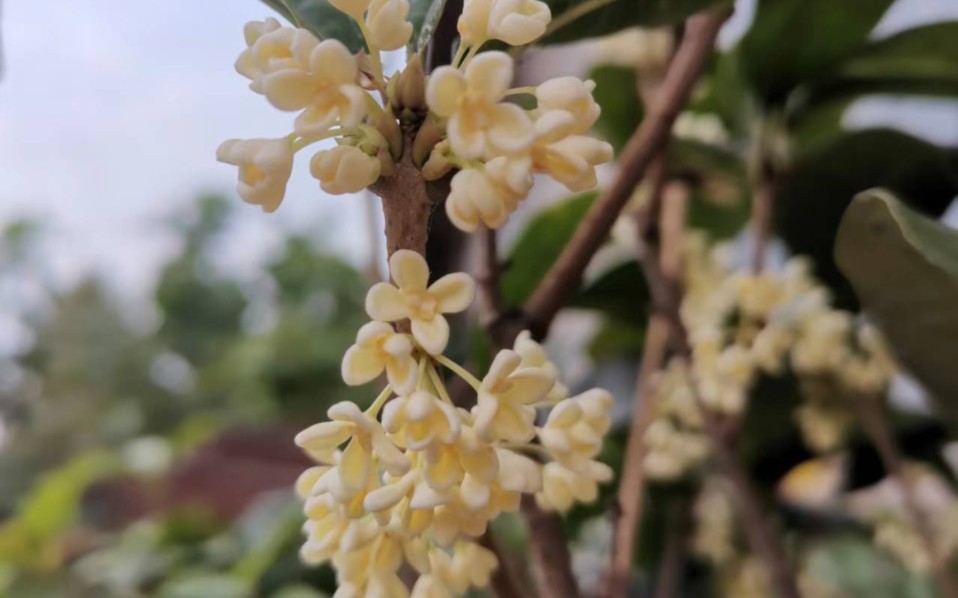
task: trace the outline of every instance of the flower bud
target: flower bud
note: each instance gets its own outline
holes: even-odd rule
[[[429,158],[430,154],[438,142],[442,139],[442,135],[437,124],[431,119],[426,119],[423,123],[413,141],[412,150],[412,158],[415,165],[422,167],[423,163]]]
[[[373,0],[368,5],[366,20],[370,44],[376,46],[377,49],[389,51],[401,48],[410,40],[413,28],[411,23],[406,20],[409,12],[409,5],[408,0]]]
[[[365,153],[356,147],[346,145],[319,152],[312,157],[310,164],[310,173],[320,181],[322,190],[331,194],[355,193],[362,190],[377,180],[381,171],[380,160]]]
[[[284,197],[287,183],[291,173],[293,158],[293,154],[289,143],[283,139],[258,139],[242,140],[234,139],[223,142],[217,150],[217,161],[238,166],[238,181],[237,190],[242,199],[248,203],[259,205],[267,212],[273,212],[278,208]]]
[[[425,76],[420,59],[417,53],[409,61],[405,69],[399,77],[399,92],[401,105],[405,108],[417,111],[423,111],[427,109],[425,98]]]
[[[387,107],[378,117],[375,124],[376,129],[386,140],[392,159],[397,160],[401,157],[403,144],[402,133],[398,123],[391,109]]]

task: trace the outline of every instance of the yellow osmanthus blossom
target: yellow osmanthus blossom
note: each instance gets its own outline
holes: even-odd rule
[[[237,191],[243,200],[249,203],[261,206],[264,211],[273,212],[278,208],[284,197],[287,184],[292,170],[293,154],[288,141],[281,139],[259,139],[239,140],[235,139],[222,142],[217,151],[217,159],[222,162],[238,166],[238,180]]]
[[[482,224],[491,228],[501,227],[515,210],[519,202],[527,196],[533,184],[530,161],[522,157],[517,158],[501,156],[488,161],[483,168],[471,168],[462,170],[455,174],[450,183],[450,192],[446,202],[446,210],[451,222],[460,229],[469,232],[475,231]]]
[[[384,377],[388,384],[366,410],[346,401],[328,408],[328,420],[308,427],[294,439],[314,463],[295,482],[306,519],[301,557],[307,563],[331,562],[337,573],[336,598],[375,596],[390,598],[456,596],[489,583],[496,556],[474,542],[500,514],[519,510],[523,495],[532,496],[545,508],[561,510],[596,497],[598,484],[610,478],[608,467],[596,461],[609,425],[610,395],[597,389],[570,398],[544,348],[527,332],[519,335],[512,350],[500,351],[486,375],[477,377],[444,355],[451,334],[446,316],[466,310],[474,299],[476,283],[465,273],[452,273],[430,283],[427,262],[416,252],[398,249],[389,258],[391,282],[378,283],[368,291],[365,308],[372,321],[363,326],[342,359],[342,378],[352,387]],[[479,50],[491,39],[524,46],[543,35],[551,18],[548,5],[538,0],[467,0],[458,27],[462,37],[453,62],[426,75],[416,55],[399,72],[386,73],[381,51],[399,50],[413,39],[409,0],[330,0],[331,6],[349,16],[363,35],[365,49],[355,54],[337,39],[320,39],[306,27],[282,26],[275,18],[248,23],[244,30],[245,47],[234,65],[252,89],[280,110],[296,113],[286,135],[276,139],[229,140],[219,147],[216,158],[237,167],[240,197],[271,212],[283,201],[295,154],[323,141],[336,144],[310,150],[309,171],[327,194],[396,188],[388,179],[400,172],[431,181],[451,177],[445,209],[454,225],[465,231],[504,225],[533,187],[533,174],[547,174],[575,191],[595,185],[595,166],[611,159],[611,146],[588,136],[599,114],[592,82],[564,76],[532,88],[511,88],[515,65],[509,53]],[[471,409],[455,406],[446,385],[448,376],[456,376],[474,392]],[[405,562],[420,577],[410,591],[398,575]],[[509,99],[520,94],[535,96],[536,107],[525,109]],[[868,379],[872,372],[863,364],[852,377]],[[550,410],[541,428],[536,428],[537,410]]]
[[[532,122],[525,111],[517,105],[502,102],[513,79],[513,61],[505,52],[484,52],[469,62],[463,71],[451,66],[438,67],[430,76],[426,92],[426,100],[431,112],[448,121],[446,127],[452,150],[461,158],[468,160],[520,152],[528,148],[533,140]]]
[[[397,394],[403,395],[413,391],[417,380],[417,363],[413,356],[413,345],[408,336],[396,332],[392,326],[383,322],[369,322],[357,332],[356,343],[347,350],[342,361],[342,375],[345,382],[352,386],[368,383],[386,371],[389,383]]]
[[[523,495],[533,496],[543,508],[562,511],[598,497],[598,485],[612,478],[608,466],[595,460],[610,423],[611,395],[597,388],[567,399],[567,389],[556,381],[557,367],[527,331],[517,336],[514,350],[501,350],[482,381],[445,356],[430,352],[415,331],[426,301],[431,316],[467,308],[474,296],[474,282],[464,273],[451,274],[428,286],[428,270],[422,257],[411,251],[396,251],[389,262],[395,284],[373,287],[371,315],[384,317],[363,326],[343,360],[343,378],[350,384],[368,383],[386,371],[390,383],[364,412],[351,402],[336,403],[327,411],[329,421],[316,424],[297,434],[296,443],[317,463],[298,478],[295,489],[304,500],[306,540],[300,554],[307,563],[331,562],[337,571],[339,596],[409,596],[409,591],[396,580],[403,561],[419,574],[412,596],[459,596],[471,586],[483,587],[498,564],[494,556],[473,541],[487,531],[490,522],[503,513],[518,511]],[[453,406],[443,372],[457,375],[476,392],[476,405],[471,411]],[[384,319],[400,320],[411,319],[412,335],[399,332]],[[541,430],[535,428],[536,407],[553,408]],[[541,443],[532,444],[538,431]]]
[[[320,187],[327,193],[334,194],[355,193],[361,191],[378,179],[381,171],[381,163],[379,159],[368,155],[357,147],[343,145],[334,148],[316,153],[310,161],[310,171],[313,176],[320,181]]]
[[[531,43],[543,35],[551,18],[551,11],[546,3],[536,0],[467,0],[457,26],[464,46],[480,45],[487,40],[500,40],[515,46],[519,46]]]
[[[875,330],[829,305],[827,292],[813,278],[806,260],[795,257],[778,270],[768,269],[759,275],[735,271],[727,265],[725,248],[719,246],[710,250],[693,234],[686,252],[686,293],[680,312],[688,329],[692,355],[690,364],[674,359],[655,383],[655,418],[645,433],[645,468],[655,479],[678,479],[702,464],[709,454],[700,408],[725,416],[736,416],[745,409],[758,377],[794,374],[804,401],[792,414],[809,448],[818,452],[838,449],[854,419],[849,402],[884,391],[896,369]]]
[[[386,322],[409,320],[412,334],[418,344],[430,354],[441,354],[445,348],[449,337],[449,325],[443,314],[462,312],[472,303],[475,293],[475,282],[467,275],[460,273],[448,274],[428,286],[429,271],[424,258],[413,251],[399,250],[391,256],[389,262],[390,272],[395,285],[388,283],[378,283],[371,288],[366,299],[366,311],[373,319]]]
[[[534,422],[536,413],[534,404],[542,400],[555,384],[555,376],[543,368],[529,367],[521,367],[521,357],[512,350],[502,350],[496,356],[479,390],[476,407],[473,412],[477,433],[484,438],[498,437],[510,442],[527,442],[535,436]]]

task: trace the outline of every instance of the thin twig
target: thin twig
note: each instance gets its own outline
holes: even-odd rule
[[[914,528],[921,538],[932,562],[932,572],[937,587],[942,598],[958,598],[958,587],[948,570],[936,543],[934,531],[928,518],[921,508],[914,489],[903,466],[903,460],[896,442],[881,411],[881,403],[874,397],[855,397],[853,402],[863,429],[876,449],[888,474],[899,487],[905,508]]]
[[[655,598],[672,598],[679,595],[683,571],[687,556],[690,538],[690,502],[687,498],[683,500],[677,500],[669,505],[667,517],[667,535],[662,562],[657,577]]]
[[[609,598],[625,596],[644,503],[645,485],[644,465],[645,453],[645,432],[653,417],[653,382],[656,374],[663,368],[669,336],[669,324],[653,303],[646,331],[642,357],[623,464],[617,499],[617,516],[613,529],[612,552],[606,582],[605,595]],[[661,196],[666,180],[666,156],[664,151],[649,170],[650,197],[636,213],[635,218],[642,253],[650,260],[660,260],[660,248],[658,234],[662,202]]]
[[[694,17],[689,20],[684,38],[666,74],[657,100],[651,107],[645,118],[622,152],[618,177],[597,199],[556,262],[552,266],[525,306],[525,313],[533,333],[542,336],[555,315],[569,297],[580,285],[583,273],[592,257],[607,237],[612,226],[663,143],[668,137],[675,119],[689,97],[700,72],[712,50],[716,36],[728,13],[723,11]]]
[[[483,227],[480,232],[481,254],[482,261],[479,279],[488,321],[494,321],[502,311],[500,284],[500,264],[497,243],[497,231],[487,227]]]

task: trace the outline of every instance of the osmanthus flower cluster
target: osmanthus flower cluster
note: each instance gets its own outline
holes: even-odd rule
[[[373,321],[363,326],[342,360],[344,382],[358,386],[385,377],[385,388],[366,410],[348,401],[329,407],[327,420],[299,432],[295,442],[317,463],[297,481],[307,519],[302,557],[309,563],[331,560],[339,575],[338,596],[409,596],[398,572],[404,561],[420,575],[410,594],[415,597],[461,596],[469,586],[485,586],[497,564],[495,555],[474,541],[499,514],[518,510],[522,494],[531,494],[544,509],[564,511],[576,503],[596,499],[598,483],[611,479],[611,469],[595,460],[610,424],[611,395],[597,388],[571,398],[556,378],[557,370],[540,346],[526,332],[518,337],[512,350],[500,350],[482,380],[443,355],[450,335],[446,315],[467,310],[475,295],[475,282],[465,273],[448,274],[431,283],[425,260],[415,252],[399,249],[389,259],[392,282],[373,285],[366,298],[366,310]],[[446,375],[457,375],[471,387],[475,400],[471,410],[453,404],[446,382]],[[550,410],[537,426],[539,410]]]
[[[808,261],[794,257],[781,268],[756,275],[730,269],[724,247],[709,248],[702,237],[691,235],[684,255],[686,294],[681,307],[681,316],[688,330],[693,355],[690,363],[674,359],[660,375],[655,385],[655,418],[646,431],[646,466],[651,476],[662,479],[676,479],[702,463],[708,455],[708,441],[703,429],[700,405],[719,415],[737,415],[745,409],[752,387],[760,375],[780,376],[790,371],[798,380],[804,400],[794,415],[809,447],[821,453],[835,448],[843,439],[852,412],[846,400],[883,393],[896,369],[876,330],[849,313],[830,307],[828,292],[811,276]]]
[[[276,109],[297,113],[291,133],[278,139],[228,140],[219,147],[216,158],[239,168],[239,196],[269,212],[276,210],[284,198],[295,154],[320,140],[335,138],[336,147],[314,153],[309,170],[328,194],[356,193],[393,173],[397,162],[407,157],[428,181],[451,176],[449,197],[445,203],[449,218],[462,230],[474,232],[480,224],[499,228],[533,187],[533,174],[549,175],[574,191],[588,190],[596,185],[595,167],[612,159],[612,146],[588,135],[600,112],[592,96],[594,82],[563,76],[534,87],[513,88],[514,64],[509,54],[497,51],[478,52],[485,42],[496,41],[525,46],[544,34],[551,17],[548,6],[538,0],[466,0],[458,25],[461,43],[451,65],[438,68],[426,78],[417,55],[411,57],[403,71],[385,75],[380,52],[402,48],[412,37],[408,0],[329,0],[332,5],[355,20],[363,34],[367,51],[354,55],[337,39],[320,40],[307,29],[282,26],[274,19],[246,24],[246,48],[236,62],[236,70],[250,81],[250,90],[264,96]],[[534,107],[526,110],[509,99],[526,95]]]

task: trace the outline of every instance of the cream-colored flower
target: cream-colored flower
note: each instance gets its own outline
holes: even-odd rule
[[[567,398],[569,392],[567,387],[559,381],[559,371],[557,367],[550,359],[543,346],[534,340],[533,341],[530,331],[526,330],[520,333],[515,340],[513,350],[520,355],[521,359],[520,367],[534,367],[541,368],[556,379],[555,384],[547,395],[546,399],[550,404],[554,404]]]
[[[344,13],[353,17],[358,20],[362,19],[363,15],[370,6],[370,0],[329,0],[329,3],[337,9]]]
[[[326,413],[330,420],[316,424],[298,433],[294,442],[302,448],[311,451],[332,449],[348,441],[335,467],[336,478],[327,480],[331,486],[327,489],[339,500],[347,500],[368,489],[371,470],[374,466],[374,458],[387,471],[395,475],[401,475],[407,472],[410,466],[409,459],[391,442],[376,419],[360,410],[354,403],[346,401],[331,406]]]
[[[533,184],[530,161],[526,158],[501,156],[488,161],[483,168],[465,169],[455,174],[450,184],[450,192],[446,202],[446,210],[451,222],[458,228],[466,232],[474,232],[481,223],[490,228],[500,228],[515,210],[519,202],[527,196]]]
[[[398,397],[388,402],[383,411],[382,421],[384,429],[395,439],[400,446],[419,451],[426,449],[435,443],[449,444],[455,442],[460,432],[460,420],[455,408],[429,392],[418,390],[407,395]]]
[[[413,346],[406,334],[396,333],[392,326],[383,322],[368,322],[358,332],[355,344],[348,349],[344,356],[342,364],[342,375],[345,382],[352,386],[364,384],[376,378],[385,370],[390,384],[397,395],[409,394],[415,387],[417,379],[417,363],[412,356]]]
[[[503,41],[515,47],[530,43],[543,35],[551,18],[551,11],[546,3],[535,0],[467,0],[457,25],[463,44],[470,46],[494,39]]]
[[[535,124],[536,138],[530,149],[535,172],[548,174],[573,191],[585,191],[595,186],[597,182],[595,171],[595,166],[611,161],[614,152],[610,144],[588,136],[572,134],[577,130],[576,119],[571,112],[564,110],[551,110],[541,114]]]
[[[520,152],[529,147],[533,139],[531,122],[525,111],[516,105],[500,102],[511,84],[514,68],[512,59],[504,52],[486,52],[479,55],[468,64],[463,72],[451,66],[438,67],[430,76],[426,92],[426,101],[431,111],[440,117],[448,119],[447,133],[453,152],[461,158],[469,160]]]
[[[586,503],[595,501],[598,496],[598,484],[609,481],[613,478],[613,473],[610,467],[600,462],[590,460],[585,466],[576,470],[572,470],[557,462],[548,463],[543,468],[543,490],[535,495],[536,502],[542,509],[563,512],[567,511],[577,502]]]
[[[255,21],[246,24],[244,31],[244,36],[248,47],[240,55],[235,64],[236,72],[251,80],[250,89],[257,93],[266,94],[264,79],[271,74],[282,72],[287,74],[307,72],[309,68],[310,54],[320,41],[308,30],[299,28],[283,27],[274,19],[267,19],[261,22]]]
[[[238,166],[238,177],[237,192],[245,202],[256,205],[260,205],[265,212],[273,212],[279,207],[285,195],[286,188],[292,169],[293,155],[289,142],[284,139],[256,139],[242,140],[234,139],[223,142],[217,150],[217,161]]]
[[[481,385],[473,412],[476,430],[480,437],[488,441],[495,438],[510,442],[527,442],[535,436],[535,403],[540,402],[555,385],[555,377],[543,369],[535,367],[520,367],[521,357],[514,351],[502,350],[496,356]]]
[[[319,180],[321,189],[327,193],[334,194],[355,193],[361,191],[376,181],[379,177],[381,170],[381,163],[378,158],[370,156],[355,146],[341,145],[334,148],[317,152],[310,161],[310,171],[313,177]]]
[[[356,82],[358,78],[358,65],[356,59],[342,43],[332,38],[320,43],[310,54],[310,75],[299,80],[292,79],[287,83],[290,90],[300,94],[300,98],[308,100],[302,105],[306,108],[295,120],[295,131],[305,137],[320,135],[338,120],[346,127],[353,127],[359,124],[366,114],[368,96]]]
[[[470,475],[473,479],[486,484],[492,483],[499,475],[499,462],[494,448],[481,440],[471,423],[470,418],[465,413],[458,438],[455,443],[429,446],[424,452],[426,463],[424,473],[426,482],[436,491],[444,491],[455,485],[461,484],[466,474]]]
[[[495,554],[473,542],[460,541],[456,543],[451,556],[444,551],[436,550],[431,552],[429,572],[418,579],[411,593],[412,598],[453,598],[465,594],[470,586],[485,587],[489,584],[492,572],[498,567],[498,561]]]
[[[595,83],[591,80],[581,80],[575,77],[567,76],[550,79],[536,87],[535,94],[537,101],[537,109],[541,112],[560,110],[570,113],[575,121],[570,131],[575,134],[586,134],[600,117],[601,109],[594,99],[593,94]]]
[[[608,392],[601,389],[593,389],[580,395],[565,400],[557,404],[550,413],[544,426],[537,433],[542,445],[548,449],[555,460],[575,469],[591,459],[601,451],[603,439],[611,424],[609,411],[613,403],[613,398]]]
[[[448,322],[442,314],[462,312],[472,303],[475,293],[475,282],[465,273],[448,274],[428,286],[429,270],[424,258],[415,252],[408,250],[398,250],[389,258],[390,272],[395,285],[383,282],[378,283],[371,288],[366,299],[366,311],[373,319],[388,322],[410,319],[411,331],[417,343],[430,354],[441,354],[448,342],[449,330]]]
[[[379,49],[388,51],[400,49],[409,41],[413,31],[413,25],[406,20],[410,8],[407,0],[372,0],[368,7],[366,18],[366,23],[369,34],[369,42]]]

